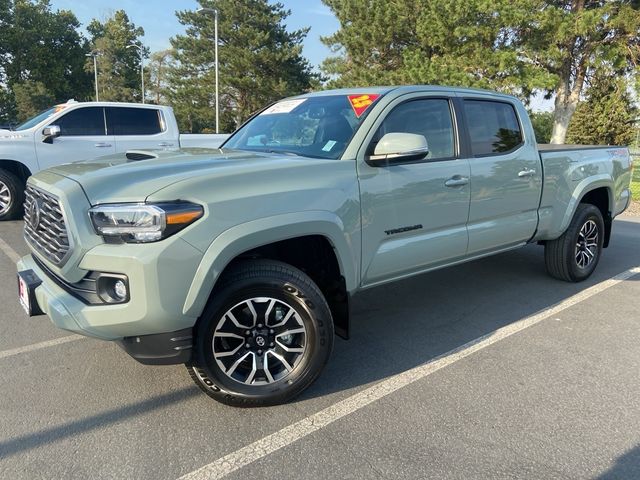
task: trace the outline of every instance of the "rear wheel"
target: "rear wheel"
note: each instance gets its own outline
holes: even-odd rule
[[[604,237],[604,223],[602,215],[598,208],[589,204],[580,204],[569,226],[563,235],[557,239],[546,243],[545,248],[545,262],[548,273],[555,278],[570,282],[577,282],[582,281],[589,277],[595,269],[602,253]]]
[[[241,264],[225,275],[195,329],[194,353],[192,363],[187,365],[190,375],[198,386],[211,397],[226,404],[246,407],[272,405],[286,402],[299,394],[315,380],[328,360],[333,342],[333,324],[329,308],[319,289],[307,275],[292,266],[277,261],[255,260]]]
[[[15,175],[8,171],[0,169],[0,221],[11,220],[20,218],[24,202],[24,183]]]

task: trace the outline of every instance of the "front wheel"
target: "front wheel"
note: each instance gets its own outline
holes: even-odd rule
[[[333,322],[329,308],[319,289],[311,279],[301,271],[285,263],[266,260],[255,260],[241,263],[225,275],[196,326],[193,359],[187,368],[195,383],[212,398],[229,405],[245,407],[273,405],[283,403],[297,396],[317,378],[329,358],[333,342]]]
[[[0,221],[19,219],[22,213],[24,199],[24,183],[15,175],[8,171],[0,169]]]
[[[595,269],[602,253],[605,229],[602,214],[598,208],[589,204],[579,204],[575,214],[569,226],[563,235],[556,239],[545,244],[545,262],[548,273],[555,278],[570,282],[577,282],[582,281],[589,277]]]

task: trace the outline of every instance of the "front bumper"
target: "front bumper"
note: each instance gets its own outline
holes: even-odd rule
[[[18,271],[32,270],[42,282],[35,290],[35,297],[39,307],[57,327],[76,333],[105,340],[122,340],[128,337],[141,337],[169,333],[192,328],[198,318],[183,315],[183,309],[189,286],[203,254],[186,242],[177,237],[162,242],[136,245],[100,245],[88,251],[79,263],[78,268],[87,272],[106,272],[126,275],[129,281],[130,297],[127,303],[91,305],[84,302],[57,281],[28,254],[18,262]]]

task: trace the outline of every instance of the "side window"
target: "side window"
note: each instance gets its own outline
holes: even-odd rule
[[[54,122],[61,128],[61,136],[102,136],[106,135],[104,112],[102,107],[85,107],[72,110]]]
[[[440,159],[451,158],[455,156],[455,150],[454,129],[449,101],[445,99],[422,99],[408,101],[395,107],[384,120],[375,135],[370,149],[372,153],[378,141],[387,133],[410,133],[422,135],[426,138],[429,149],[428,159]]]
[[[112,107],[108,108],[109,126],[109,133],[113,135],[118,135],[122,136],[131,135],[150,135],[157,134],[162,132],[159,110],[152,108]]]
[[[477,156],[505,153],[513,150],[523,143],[523,138],[519,123],[514,108],[511,104],[502,102],[478,100],[464,100],[464,107],[467,124],[470,136],[472,155]]]

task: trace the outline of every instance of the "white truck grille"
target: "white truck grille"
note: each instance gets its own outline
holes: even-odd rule
[[[28,185],[26,191],[24,222],[24,235],[27,243],[42,255],[57,266],[61,266],[67,258],[70,251],[69,239],[63,214],[59,201],[55,196]]]

